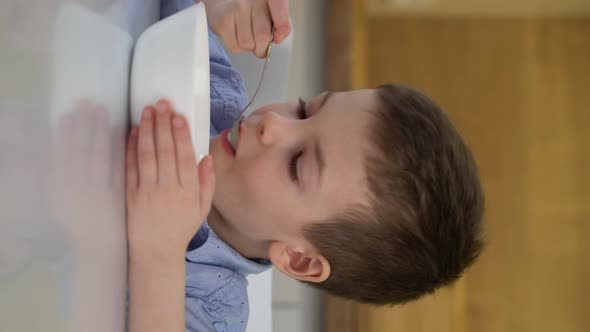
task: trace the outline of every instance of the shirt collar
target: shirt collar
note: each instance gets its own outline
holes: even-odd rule
[[[187,260],[194,263],[218,266],[226,268],[243,275],[260,273],[266,270],[272,266],[271,262],[266,259],[251,259],[245,258],[218,237],[205,220],[199,231],[192,240],[187,251],[186,256]]]

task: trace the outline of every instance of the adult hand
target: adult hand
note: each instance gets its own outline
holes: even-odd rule
[[[274,42],[279,44],[285,39],[286,39],[291,32],[291,26],[289,18],[289,5],[288,0],[267,0],[268,5],[270,10],[271,16],[275,26]]]
[[[245,51],[253,51],[257,57],[264,58],[270,41],[272,26],[274,22],[275,30],[273,42],[279,44],[290,34],[291,29],[288,0],[202,0],[206,6],[208,22],[214,32],[222,37],[228,49],[233,53],[237,53]]]

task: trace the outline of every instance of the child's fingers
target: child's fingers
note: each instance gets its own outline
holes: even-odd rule
[[[200,197],[201,215],[200,219],[204,219],[209,213],[211,208],[214,194],[215,186],[215,178],[213,170],[213,158],[209,155],[204,157],[199,164],[198,170],[199,176]]]
[[[193,190],[197,190],[199,184],[198,179],[196,158],[190,135],[190,132],[186,120],[182,115],[175,114],[172,121],[173,121],[174,130],[173,131],[176,148],[176,164],[179,180],[183,188]]]
[[[137,188],[138,182],[138,176],[139,176],[137,168],[138,164],[137,159],[138,127],[133,127],[129,133],[127,146],[126,161],[126,185],[128,194],[132,191]]]
[[[235,20],[237,36],[237,40],[240,50],[247,51],[254,51],[254,40],[252,28],[252,15],[250,6],[242,5],[238,10],[235,16]]]
[[[252,14],[252,27],[254,35],[255,43],[255,47],[254,52],[257,57],[262,58],[266,57],[267,53],[268,45],[270,41],[271,37],[271,18],[268,6],[263,2],[258,2],[253,9]]]
[[[176,163],[174,141],[173,141],[171,121],[172,112],[169,103],[163,100],[159,100],[156,106],[155,141],[156,148],[157,178],[158,183],[166,185],[173,183],[178,183],[178,178],[176,172]]]
[[[288,0],[267,0],[273,22],[275,26],[274,42],[278,44],[282,42],[291,32],[291,26],[289,18],[289,5]]]
[[[140,123],[138,136],[137,155],[139,178],[140,185],[150,185],[156,183],[157,171],[155,148],[153,136],[153,125],[154,109],[149,106],[144,109]]]

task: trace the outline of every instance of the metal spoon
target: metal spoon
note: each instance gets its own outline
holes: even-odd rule
[[[242,120],[250,114],[247,112],[252,104],[253,101],[257,95],[261,86],[270,58],[273,39],[274,39],[275,28],[273,25],[271,33],[271,39],[268,46],[265,60],[264,65],[259,83],[256,89],[254,94],[247,105],[234,122],[230,131],[229,140],[235,151],[237,147],[239,135],[239,126]]]

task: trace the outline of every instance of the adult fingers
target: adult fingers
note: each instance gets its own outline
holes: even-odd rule
[[[233,17],[226,17],[228,18],[223,18],[223,22],[219,23],[219,26],[215,32],[222,38],[228,50],[233,53],[238,53],[240,50],[237,39],[236,32],[237,34],[236,28],[236,24]]]
[[[262,58],[266,57],[269,43],[271,38],[271,26],[272,24],[269,9],[265,2],[257,2],[255,6],[252,10],[252,27],[254,35],[255,43],[255,47],[254,52],[257,57]]]
[[[289,5],[288,0],[267,0],[275,30],[273,42],[278,44],[282,42],[291,32],[291,24],[289,18]]]
[[[246,4],[242,4],[237,10],[235,16],[235,24],[236,29],[237,41],[239,48],[243,51],[254,51],[254,40],[252,28],[252,8]]]

